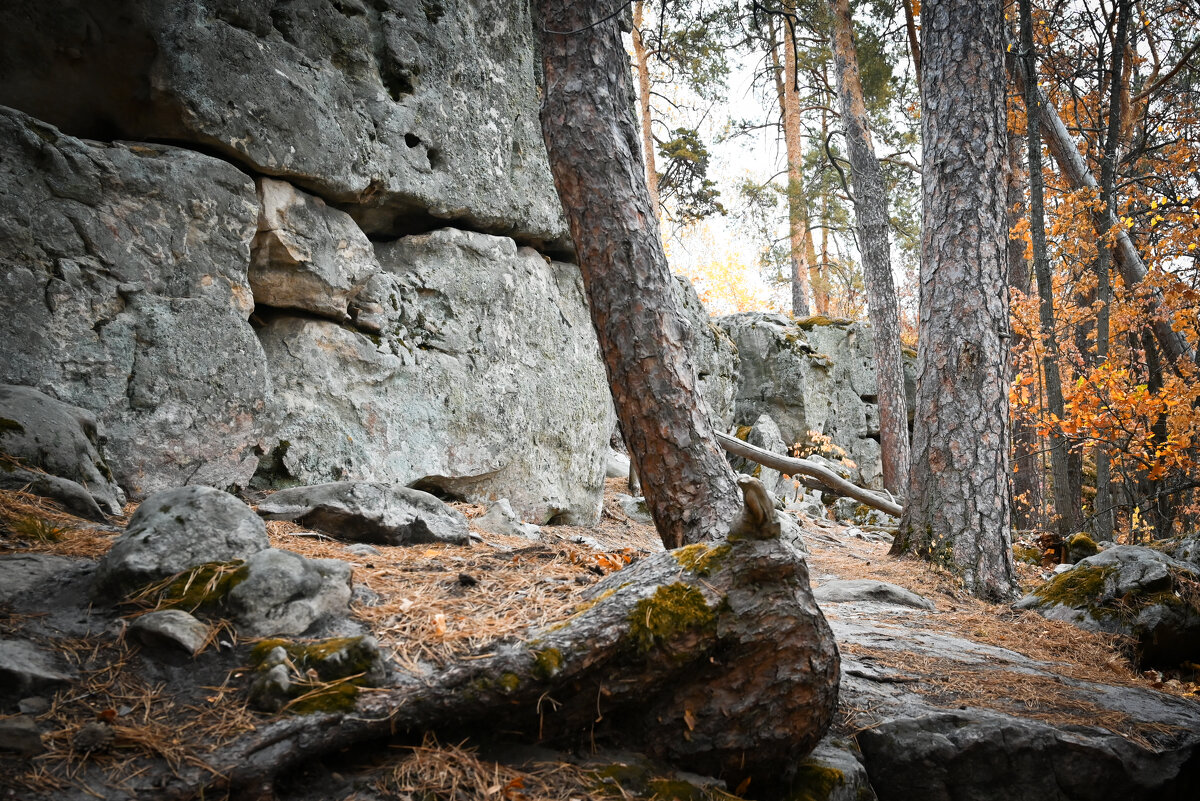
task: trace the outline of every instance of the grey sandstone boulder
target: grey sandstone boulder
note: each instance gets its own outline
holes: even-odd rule
[[[1192,589],[1200,580],[1200,571],[1189,563],[1174,559],[1156,550],[1139,546],[1115,546],[1077,563],[1017,602],[1016,608],[1033,610],[1050,619],[1068,622],[1087,630],[1124,634],[1134,639],[1139,660],[1144,666],[1169,667],[1184,661],[1200,661],[1200,604]]]
[[[93,592],[100,597],[116,596],[157,580],[205,563],[248,559],[251,555],[270,547],[264,523],[250,508],[233,496],[220,490],[199,486],[190,486],[160,492],[146,499],[131,518],[127,527],[100,562],[93,586]]]
[[[477,503],[507,497],[523,520],[589,524],[598,518],[609,438],[614,422],[607,382],[585,302],[578,267],[554,262],[505,238],[448,229],[376,246],[383,272],[373,277],[351,306],[357,330],[316,319],[287,316],[273,317],[259,333],[273,373],[281,445],[259,478],[266,484],[379,481],[431,489]]]
[[[728,334],[713,321],[701,302],[691,281],[684,276],[674,275],[674,288],[676,301],[690,332],[689,351],[696,368],[700,391],[708,405],[714,427],[723,431],[728,430],[733,421],[738,379],[738,349]]]
[[[63,403],[31,387],[0,384],[0,452],[17,458],[23,463],[81,486],[104,511],[110,514],[120,514],[125,498],[124,493],[112,479],[111,473],[99,450],[104,440],[103,430],[94,414],[78,407]],[[25,470],[21,478],[38,481]],[[68,488],[57,491],[60,496],[69,493]],[[0,482],[8,477],[0,476]]]
[[[751,425],[765,412],[775,421],[786,444],[813,444],[809,431],[826,436],[855,464],[849,476],[856,483],[876,489],[883,485],[877,401],[878,391],[874,370],[872,332],[866,324],[816,317],[794,322],[779,314],[741,313],[719,318],[717,322],[736,344],[739,358],[739,373],[734,422],[739,425]],[[908,379],[912,369],[906,365],[906,394],[911,405],[916,385]]]
[[[792,784],[792,798],[807,799],[814,801],[876,801],[876,796],[871,784],[858,747],[852,739],[842,739],[828,734],[801,763]]]
[[[436,218],[560,247],[567,232],[548,168],[539,122],[533,23],[528,4],[488,0],[443,0],[434,4],[400,0],[217,0],[203,4],[182,0],[98,0],[45,3],[38,0],[13,0],[0,5],[0,103],[16,106],[82,137],[171,140],[214,151],[257,172],[288,180],[352,212],[369,233],[394,235]]]
[[[768,414],[761,414],[749,428],[742,427],[737,430],[737,436],[750,444],[773,453],[786,456],[787,448],[778,427]],[[730,462],[736,472],[744,473],[759,479],[770,494],[779,495],[795,488],[790,481],[785,481],[779,471],[740,457],[729,456]]]
[[[814,597],[819,601],[828,603],[853,602],[869,602],[897,606],[905,606],[917,609],[930,610],[936,609],[935,603],[909,590],[891,583],[868,579],[835,580],[824,584],[814,590]]]
[[[442,542],[456,544],[467,544],[469,536],[466,518],[433,495],[406,487],[375,482],[336,482],[319,485],[290,488],[274,493],[258,506],[259,514],[271,519],[289,520],[344,540],[391,545]]]
[[[615,450],[610,448],[607,455],[606,468],[606,478],[628,478],[630,467],[630,459],[627,455],[620,453]]]
[[[254,306],[246,274],[258,208],[251,179],[229,164],[198,153],[160,145],[84,142],[17,112],[0,108],[0,338],[6,353],[0,361],[0,382],[29,386],[93,414],[107,435],[106,459],[116,483],[137,500],[159,489],[190,483],[223,486],[247,484],[269,432],[265,400],[270,388],[262,351],[247,320]]]
[[[508,500],[502,498],[491,504],[487,511],[473,521],[476,527],[488,532],[510,536],[517,536],[534,541],[541,540],[541,532],[539,527],[522,521],[515,513]]]
[[[268,549],[250,555],[239,572],[239,580],[223,601],[242,636],[257,637],[301,634],[316,622],[325,618],[348,614],[351,594],[351,568],[348,563],[335,559],[309,559],[287,551]]]

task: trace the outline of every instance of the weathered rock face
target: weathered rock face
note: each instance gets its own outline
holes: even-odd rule
[[[532,27],[528,5],[497,0],[451,0],[417,3],[406,0],[218,0],[209,3],[112,0],[16,0],[0,5],[0,100],[84,137],[170,140],[211,149],[260,173],[286,178],[351,211],[370,233],[403,233],[435,217],[532,242],[564,242],[565,226],[549,172],[539,126]]]
[[[0,342],[5,342],[0,381],[30,386],[95,414],[108,434],[108,463],[117,482],[135,499],[165,487],[191,483],[243,486],[253,473],[268,424],[265,399],[270,390],[262,350],[246,320],[254,306],[245,273],[258,210],[252,181],[230,164],[193,152],[157,145],[84,143],[20,113],[0,108],[0,141],[5,145],[0,171]]]
[[[1124,634],[1134,638],[1140,660],[1147,666],[1171,666],[1200,659],[1200,606],[1190,589],[1200,582],[1200,572],[1190,563],[1179,561],[1155,550],[1139,546],[1116,546],[1083,560],[1020,600],[1015,607],[1033,610],[1048,618],[1068,622],[1088,630]]]
[[[309,559],[284,550],[266,549],[250,555],[237,575],[239,581],[230,590],[224,602],[240,632],[245,636],[257,637],[301,634],[321,618],[347,614],[351,591],[351,568],[348,563],[335,559]]]
[[[691,330],[690,351],[696,367],[701,393],[708,404],[714,426],[721,430],[727,430],[733,421],[737,390],[739,359],[737,348],[728,334],[712,320],[703,306],[690,280],[676,274],[674,286],[676,302]]]
[[[517,513],[529,521],[594,522],[599,512],[607,445],[613,422],[609,393],[576,267],[552,262],[506,238],[446,229],[376,247],[384,271],[371,279],[350,308],[360,332],[325,321],[287,316],[273,317],[259,333],[274,376],[281,430],[272,475],[306,483],[361,479],[420,486],[472,500],[509,499]]]
[[[734,423],[750,427],[761,414],[768,413],[778,426],[785,442],[811,444],[810,430],[829,437],[857,467],[851,471],[851,480],[869,487],[882,487],[882,474],[877,397],[871,328],[861,323],[794,324],[780,314],[742,313],[718,318],[717,323],[736,343],[739,361]],[[909,404],[913,402],[916,386],[906,381]]]
[[[379,269],[372,246],[365,235],[347,214],[327,206],[321,199],[300,191],[288,183],[261,177],[256,183],[261,207],[257,233],[253,242],[249,278],[256,304],[304,310],[339,321],[345,320],[349,301]]]

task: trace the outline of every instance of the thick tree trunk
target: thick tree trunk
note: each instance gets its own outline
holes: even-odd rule
[[[1041,524],[1042,496],[1040,474],[1041,470],[1039,441],[1036,424],[1027,415],[1018,415],[1012,424],[1013,452],[1013,471],[1011,476],[1014,522],[1018,529],[1038,529]],[[1024,173],[1019,139],[1009,134],[1009,172],[1007,184],[1007,224],[1011,232],[1022,215],[1019,211],[1024,202],[1023,181]],[[1024,240],[1009,237],[1007,249],[1009,287],[1027,296],[1032,286],[1032,276],[1025,255]],[[1031,352],[1033,342],[1025,334],[1014,331],[1012,338],[1012,353]],[[1011,378],[1016,369],[1009,369]]]
[[[778,101],[780,106],[787,161],[788,183],[789,232],[792,298],[792,314],[797,317],[806,317],[812,313],[809,298],[811,265],[809,261],[811,238],[803,178],[803,144],[798,95],[796,91],[796,53],[791,29],[785,22],[778,31],[778,37],[782,44],[783,58],[779,55],[779,47],[772,45],[771,52]],[[770,34],[774,37],[776,30],[773,19],[769,23]]]
[[[829,0],[835,73],[843,124],[849,154],[869,319],[874,333],[874,358],[878,387],[883,480],[886,489],[901,497],[906,497],[910,460],[910,451],[901,349],[899,314],[891,267],[886,193],[882,172],[874,151],[868,126],[848,0]]]
[[[1061,381],[1059,349],[1053,307],[1053,290],[1045,238],[1042,158],[1036,81],[1027,83],[1024,95],[1027,114],[1027,159],[1030,196],[1029,214],[1034,268],[1039,294],[1039,315],[1044,354],[1042,367],[1045,379],[1047,410],[1055,420],[1064,420],[1064,402]],[[1052,426],[1049,434],[1053,489],[1057,531],[1064,543],[1077,527],[1077,510],[1072,496],[1068,456],[1068,443],[1061,431]],[[1036,75],[1036,61],[1032,36],[1032,18],[1029,0],[1020,0],[1021,56],[1026,74]]]
[[[641,31],[644,18],[644,2],[638,0],[633,7],[633,25],[632,38],[639,84],[638,99],[641,122],[642,144],[646,170],[646,181],[652,205],[656,215],[659,207],[658,176],[656,170],[655,142],[652,131],[652,121],[650,97],[650,79],[646,51]],[[631,473],[631,485],[634,478]]]
[[[660,536],[668,548],[723,536],[739,505],[733,474],[713,436],[709,415],[687,347],[686,324],[675,304],[671,277],[659,238],[656,214],[646,188],[638,127],[634,118],[629,63],[615,19],[593,25],[599,11],[591,5],[560,0],[542,0],[538,3],[545,75],[542,123],[553,176],[573,237],[617,413]]]
[[[943,564],[960,573],[969,592],[997,600],[1012,598],[1016,587],[1011,548],[1011,516],[1008,492],[1008,298],[1006,268],[1005,185],[1006,149],[1003,3],[999,0],[933,0],[923,5],[922,54],[923,226],[918,373],[910,494],[893,553],[911,552]]]
[[[761,791],[779,790],[827,730],[836,708],[840,661],[833,634],[812,596],[806,564],[781,538],[771,502],[761,484],[751,478],[744,483],[746,502],[726,541],[654,555],[597,583],[578,612],[564,623],[489,649],[493,655],[463,661],[434,676],[408,679],[398,686],[362,694],[353,713],[309,715],[270,722],[209,757],[207,768],[184,764],[158,787],[147,778],[138,799],[188,799],[229,789],[268,798],[273,777],[309,759],[365,741],[433,728],[459,730],[501,724],[507,738],[575,747],[615,733],[623,744],[687,769],[724,778],[734,787],[748,778]]]
[[[1115,217],[1116,204],[1115,181],[1117,148],[1119,144],[1122,112],[1124,53],[1128,36],[1128,24],[1131,7],[1131,0],[1118,0],[1118,20],[1112,55],[1108,121],[1101,174],[1101,197],[1105,204],[1105,217]],[[1113,541],[1114,523],[1110,457],[1106,446],[1100,443],[1095,450],[1096,474],[1096,495],[1093,503],[1092,528],[1096,541]],[[1097,279],[1097,299],[1099,303],[1096,324],[1096,361],[1102,365],[1107,361],[1110,335],[1110,307],[1112,295],[1110,273],[1111,249],[1105,236],[1098,240]]]

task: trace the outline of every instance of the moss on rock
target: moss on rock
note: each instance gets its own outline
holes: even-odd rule
[[[647,654],[681,634],[692,632],[701,633],[715,631],[716,613],[707,603],[702,593],[697,589],[682,583],[659,586],[653,596],[640,600],[629,616],[630,630],[629,635],[639,653]]]
[[[1116,568],[1112,566],[1095,567],[1090,565],[1079,565],[1057,576],[1034,590],[1033,594],[1042,599],[1042,605],[1059,605],[1074,608],[1084,608],[1091,612],[1097,608],[1097,601],[1102,596],[1106,580],[1115,573]]]
[[[702,576],[710,575],[713,570],[718,568],[732,549],[729,544],[714,546],[702,543],[698,543],[677,549],[671,553],[682,568]]]
[[[550,647],[534,650],[534,675],[543,680],[551,678],[561,669],[563,662],[563,656],[559,649]]]
[[[788,797],[788,801],[830,801],[836,790],[846,784],[845,774],[841,770],[819,764],[811,760],[805,760],[799,767],[795,778],[792,783],[793,791]]]

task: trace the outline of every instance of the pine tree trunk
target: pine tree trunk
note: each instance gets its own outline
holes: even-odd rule
[[[539,0],[541,37],[545,78],[542,124],[552,172],[574,241],[617,413],[660,536],[668,549],[724,535],[739,504],[732,471],[714,437],[707,406],[699,392],[696,371],[687,348],[686,324],[675,304],[671,277],[662,248],[655,211],[646,187],[638,126],[634,118],[629,63],[615,20],[593,25],[598,12],[592,5],[557,0]]]
[[[1059,352],[1053,307],[1053,290],[1045,238],[1042,160],[1036,82],[1032,81],[1027,84],[1025,95],[1027,115],[1027,157],[1030,198],[1029,212],[1034,268],[1039,294],[1039,316],[1044,352],[1043,366],[1048,412],[1056,421],[1064,419],[1064,402],[1061,381]],[[1077,526],[1077,509],[1073,502],[1066,439],[1058,428],[1051,428],[1049,436],[1054,500],[1058,534],[1065,543]],[[1036,75],[1036,61],[1032,36],[1032,20],[1029,0],[1020,0],[1021,54],[1027,74]]]
[[[910,496],[892,552],[911,552],[945,565],[961,575],[969,592],[997,601],[1012,598],[1016,587],[1011,548],[1011,514],[1008,493],[1008,307],[1005,212],[1006,135],[1003,4],[1001,0],[932,0],[922,8],[922,54],[923,223],[918,375]]]
[[[803,178],[803,142],[800,122],[799,101],[795,86],[796,77],[794,40],[789,26],[785,23],[777,34],[782,43],[783,56],[781,60],[778,47],[772,45],[771,52],[778,101],[780,105],[787,161],[788,183],[789,232],[792,300],[792,314],[798,318],[811,315],[809,247],[811,243]],[[777,38],[773,21],[769,21],[769,31],[772,38]]]
[[[658,177],[656,170],[656,156],[653,137],[650,98],[650,80],[645,46],[641,32],[644,18],[644,1],[638,0],[634,5],[632,38],[639,84],[638,99],[641,122],[642,145],[646,169],[646,181],[653,209],[657,215],[659,204]]]
[[[1131,6],[1130,0],[1118,0],[1118,19],[1112,57],[1109,109],[1109,115],[1101,174],[1101,197],[1105,204],[1105,217],[1115,217],[1116,201],[1115,184],[1116,156],[1120,135],[1122,113],[1123,59],[1128,33],[1128,24]],[[1114,520],[1110,460],[1107,448],[1101,443],[1096,449],[1096,495],[1093,503],[1092,530],[1097,541],[1112,541],[1114,531]],[[1110,306],[1112,294],[1110,274],[1111,250],[1106,240],[1102,238],[1098,243],[1097,276],[1097,299],[1099,303],[1096,324],[1096,362],[1102,365],[1107,361],[1110,335]]]
[[[901,348],[898,306],[891,268],[886,192],[882,172],[874,151],[868,127],[848,0],[830,0],[834,65],[844,132],[849,154],[869,319],[873,330],[874,352],[878,389],[883,478],[885,488],[901,497],[906,497],[910,460],[910,450]]]
[[[1028,530],[1040,527],[1043,502],[1040,478],[1040,448],[1036,425],[1025,414],[1014,419],[1012,425],[1013,449],[1013,470],[1011,477],[1014,522],[1017,528]],[[1009,175],[1007,183],[1007,224],[1010,232],[1022,215],[1019,209],[1024,203],[1023,180],[1024,174],[1020,143],[1017,137],[1009,134]],[[1032,276],[1024,252],[1024,240],[1010,238],[1007,243],[1009,287],[1027,296],[1032,288]],[[1013,331],[1012,342],[1012,353],[1030,352],[1033,344],[1025,334]],[[1016,371],[1010,368],[1010,377]]]

